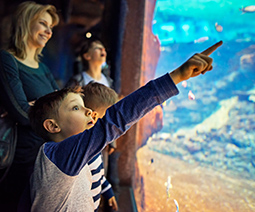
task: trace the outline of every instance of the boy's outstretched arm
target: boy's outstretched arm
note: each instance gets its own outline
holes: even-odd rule
[[[198,76],[198,75],[206,73],[208,71],[212,70],[212,64],[213,60],[209,55],[214,52],[217,48],[221,46],[223,42],[221,41],[220,41],[203,51],[203,52],[195,54],[179,67],[170,73],[170,75],[174,83],[177,84],[185,80],[188,80],[189,78]]]

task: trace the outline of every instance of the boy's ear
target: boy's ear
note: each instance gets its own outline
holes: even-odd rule
[[[43,123],[44,128],[48,131],[48,132],[54,134],[52,133],[57,133],[61,131],[60,127],[59,126],[54,119],[46,119]]]
[[[90,60],[91,58],[90,54],[89,53],[85,53],[84,52],[83,57],[85,60]]]

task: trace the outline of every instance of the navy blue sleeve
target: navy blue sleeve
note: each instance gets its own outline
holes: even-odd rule
[[[102,194],[106,200],[108,200],[114,196],[114,193],[111,185],[105,177],[104,175],[103,177],[102,192]]]
[[[178,90],[172,80],[169,74],[164,75],[164,76],[151,81],[144,86],[129,95],[108,109],[103,119],[98,120],[94,127],[79,134],[72,136],[61,142],[57,143],[51,142],[45,144],[44,151],[48,158],[61,170],[65,173],[71,176],[78,175],[81,170],[89,160],[102,150],[105,146],[122,135],[148,112],[158,105],[163,103],[166,100],[172,96],[178,94]]]

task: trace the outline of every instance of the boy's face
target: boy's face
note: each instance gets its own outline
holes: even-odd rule
[[[84,54],[86,55],[85,59],[91,62],[103,64],[105,61],[106,63],[106,58],[107,54],[105,48],[101,43],[97,42],[93,42],[91,47],[87,53]]]
[[[94,125],[96,123],[99,118],[103,118],[103,115],[104,117],[106,111],[108,107],[107,107],[101,106],[103,107],[97,108],[94,112],[93,110],[92,117],[94,121]],[[88,129],[94,126],[88,125],[89,128]]]
[[[56,119],[56,121],[59,126],[60,127],[63,139],[65,139],[73,135],[78,134],[91,127],[94,126],[95,122],[91,115],[92,115],[92,111],[84,106],[84,103],[82,98],[79,94],[73,93],[69,93],[65,98],[60,106],[58,111],[59,115]]]

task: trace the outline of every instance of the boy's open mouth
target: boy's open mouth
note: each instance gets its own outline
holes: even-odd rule
[[[95,124],[93,120],[92,120],[88,122],[89,127],[90,126],[94,126],[94,124]]]

